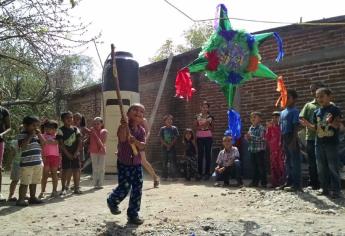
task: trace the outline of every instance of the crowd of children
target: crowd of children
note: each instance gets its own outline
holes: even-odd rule
[[[272,187],[289,191],[302,191],[301,168],[302,159],[298,135],[300,129],[306,127],[307,150],[309,165],[309,186],[316,190],[322,187],[318,193],[336,198],[340,196],[339,158],[337,153],[339,131],[344,128],[341,122],[341,112],[331,100],[331,90],[321,83],[316,83],[310,87],[314,100],[306,104],[300,113],[296,107],[297,92],[291,89],[287,91],[287,107],[281,112],[273,111],[272,120],[266,123],[266,128],[262,123],[262,113],[254,110],[250,115],[251,126],[245,136],[252,165],[250,187],[268,187],[268,174],[266,157],[269,156],[269,162]],[[8,199],[20,206],[41,203],[45,195],[48,175],[52,176],[53,189],[50,197],[57,197],[58,170],[61,165],[61,195],[65,195],[69,189],[69,182],[73,175],[74,193],[81,194],[80,185],[80,176],[84,152],[85,142],[89,142],[89,150],[92,161],[94,188],[99,189],[103,187],[104,179],[107,131],[104,127],[102,118],[95,117],[91,128],[86,127],[85,121],[80,113],[65,112],[61,114],[62,127],[58,127],[58,122],[51,120],[44,120],[43,129],[39,129],[40,121],[36,116],[28,116],[23,119],[22,126],[17,138],[12,144],[15,151],[11,174],[11,183]],[[154,179],[154,188],[159,186],[159,178],[145,156],[145,146],[151,130],[144,116],[145,108],[140,104],[132,104],[128,109],[127,118],[122,118],[117,134],[119,140],[117,149],[118,185],[107,198],[107,204],[112,214],[120,214],[119,205],[131,190],[129,205],[127,215],[130,223],[142,224],[143,220],[139,216],[143,182],[142,165]],[[196,115],[194,127],[185,129],[182,140],[186,165],[186,179],[207,180],[213,175],[216,181],[215,186],[230,186],[230,176],[236,177],[236,187],[243,186],[241,155],[231,136],[224,136],[222,140],[223,148],[218,155],[215,169],[211,171],[211,149],[213,141],[214,117],[209,113],[210,103],[204,102],[201,106],[201,112]],[[173,125],[173,115],[165,115],[163,119],[164,123],[159,132],[162,153],[163,173],[163,180],[170,178],[174,181],[178,177],[176,147],[179,136],[178,128]],[[0,107],[0,152],[3,152],[3,137],[8,131],[8,111]],[[18,201],[14,196],[16,185],[20,181]],[[41,183],[41,193],[36,197],[36,185]],[[31,193],[27,196],[27,189]]]
[[[281,111],[273,111],[272,118],[264,127],[262,123],[263,113],[254,110],[250,115],[251,126],[244,136],[247,141],[250,156],[252,180],[249,187],[270,187],[287,191],[303,191],[302,180],[302,155],[298,135],[299,131],[305,128],[309,169],[309,178],[308,187],[317,190],[319,194],[337,198],[341,195],[341,183],[339,172],[341,158],[338,153],[339,132],[345,128],[341,121],[341,112],[332,101],[331,90],[322,83],[318,82],[310,86],[313,101],[306,103],[301,112],[295,106],[298,96],[296,90],[287,89],[287,97],[286,108]],[[214,123],[214,118],[209,112],[209,104],[205,101],[201,106],[201,113],[196,115],[194,126],[196,133],[195,139],[193,129],[187,128],[182,138],[185,149],[184,153],[186,164],[186,179],[190,180],[193,176],[197,181],[202,178],[206,180],[210,177],[212,134]],[[219,152],[213,176],[216,181],[215,186],[229,186],[229,176],[234,176],[237,181],[236,186],[242,186],[241,159],[238,149],[233,145],[232,136],[224,136],[222,141],[224,149]],[[160,129],[160,137],[162,146],[163,168],[163,178],[171,177],[174,181],[176,174],[176,152],[175,147],[178,134],[178,128],[172,125],[172,116],[167,114],[164,118],[165,125]],[[267,166],[270,166],[270,185],[267,180],[268,173]]]
[[[48,177],[51,176],[52,180],[52,192],[49,197],[54,198],[60,195],[66,195],[69,188],[69,182],[73,175],[73,194],[82,194],[79,186],[80,182],[80,175],[82,164],[83,146],[83,141],[88,140],[89,144],[89,150],[92,162],[94,187],[96,189],[102,189],[105,171],[105,160],[107,131],[103,126],[103,120],[99,116],[94,119],[92,127],[89,129],[84,125],[78,128],[78,124],[85,122],[80,113],[73,114],[70,112],[65,112],[61,114],[62,125],[60,128],[57,121],[45,119],[41,120],[35,116],[25,116],[16,139],[12,141],[10,149],[13,157],[11,168],[11,182],[9,192],[8,201],[16,202],[16,206],[27,206],[30,204],[40,204],[45,196]],[[58,170],[61,169],[61,191],[58,195]],[[20,182],[19,189],[18,200],[15,196],[15,190],[18,183]],[[36,196],[37,184],[41,184],[41,190],[40,195]],[[0,126],[5,131],[6,127],[3,122]],[[8,120],[9,114],[7,110],[7,116],[1,116]],[[26,195],[29,188],[29,196]]]

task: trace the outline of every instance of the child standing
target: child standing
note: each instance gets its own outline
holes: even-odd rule
[[[16,204],[18,206],[28,206],[28,204],[39,204],[43,202],[36,197],[36,185],[41,183],[42,169],[42,164],[41,145],[44,145],[45,141],[39,129],[39,125],[40,123],[38,117],[32,116],[26,116],[23,120],[23,125],[24,129],[18,136],[18,145],[22,152],[20,162],[20,177],[19,198]],[[30,198],[28,203],[25,199],[28,187],[29,186],[30,192]]]
[[[112,214],[116,215],[121,213],[118,206],[121,203],[131,190],[129,204],[127,212],[128,222],[139,225],[145,222],[138,215],[140,209],[142,193],[143,181],[140,151],[144,150],[145,146],[145,130],[141,125],[144,115],[145,109],[143,105],[137,103],[130,106],[127,113],[128,121],[122,119],[117,132],[118,140],[118,159],[117,163],[118,173],[118,186],[114,189],[107,199],[108,206]],[[134,155],[131,146],[131,144],[136,146],[139,152],[139,155]],[[129,125],[129,131],[127,130]]]
[[[104,128],[103,119],[100,117],[96,117],[93,121],[93,126],[90,130],[89,136],[90,142],[89,150],[90,152],[92,163],[93,178],[94,186],[95,189],[102,189],[104,180],[105,168],[106,143],[108,131]]]
[[[336,198],[340,197],[340,193],[341,189],[340,182],[338,156],[339,132],[341,113],[338,107],[331,103],[331,90],[327,88],[321,88],[316,91],[316,97],[320,107],[314,113],[313,125],[306,120],[300,121],[308,127],[316,130],[316,155],[317,165],[321,188],[320,194],[325,195],[331,194],[331,197]]]
[[[261,187],[267,187],[267,174],[266,167],[265,152],[266,148],[265,135],[265,128],[261,124],[261,120],[262,114],[259,112],[252,112],[250,116],[252,125],[250,127],[248,132],[245,137],[248,141],[248,149],[250,153],[253,171],[253,177],[251,182],[250,187],[257,187],[261,180]]]
[[[302,191],[301,186],[301,159],[300,150],[298,142],[299,113],[299,112],[295,105],[297,98],[297,92],[291,89],[287,89],[287,107],[281,113],[280,122],[280,126],[282,135],[282,139],[284,151],[286,158],[285,162],[287,178],[286,183],[284,186],[284,190],[289,191]]]
[[[306,138],[306,149],[308,157],[309,179],[308,187],[309,186],[315,190],[320,188],[320,185],[318,177],[316,160],[315,147],[315,141],[316,135],[315,130],[306,127],[305,132],[306,130],[305,140]],[[308,122],[313,123],[314,112],[320,107],[316,99],[316,90],[319,88],[326,87],[324,83],[319,82],[318,82],[311,84],[310,89],[311,94],[313,98],[313,100],[305,104],[299,115],[300,118],[303,119],[307,120]]]
[[[66,186],[66,181],[71,178],[73,173],[74,189],[74,194],[82,194],[79,187],[80,179],[80,153],[82,144],[80,132],[78,128],[72,125],[73,123],[73,114],[70,112],[65,112],[61,114],[61,119],[63,123],[63,126],[59,128],[56,137],[59,143],[60,150],[62,155],[62,173],[61,180],[62,188],[61,195],[66,195],[67,191]]]
[[[8,201],[11,202],[15,202],[18,200],[14,195],[16,187],[20,179],[20,166],[21,152],[18,145],[18,140],[12,140],[11,145],[11,149],[14,157],[12,161],[10,178],[11,180],[9,191]]]
[[[44,125],[44,132],[43,136],[46,141],[43,147],[43,161],[44,165],[43,170],[43,174],[41,182],[41,192],[38,198],[43,198],[45,193],[46,186],[49,175],[50,172],[52,177],[53,190],[51,194],[52,198],[58,196],[57,190],[58,180],[57,171],[59,166],[60,160],[58,141],[56,139],[56,132],[58,128],[58,123],[53,120],[48,120]]]
[[[216,181],[215,186],[220,186],[220,183],[218,181],[224,180],[224,186],[229,186],[230,182],[229,183],[229,178],[232,173],[235,172],[235,174],[237,182],[236,187],[242,186],[243,185],[241,175],[241,167],[239,158],[240,156],[237,147],[232,146],[232,137],[230,136],[227,136],[223,137],[223,143],[224,149],[219,152],[216,163],[217,163],[217,167],[215,168],[216,176]]]
[[[10,116],[9,111],[5,108],[1,106],[0,107],[0,202],[7,200],[2,196],[1,192],[2,180],[2,165],[4,152],[5,146],[4,137],[11,129],[10,120]],[[0,93],[0,105],[1,103],[1,95]]]
[[[211,161],[211,157],[213,138],[213,134],[212,134],[214,127],[214,117],[210,114],[209,110],[211,105],[205,100],[200,106],[201,112],[197,114],[194,122],[194,126],[196,130],[196,136],[198,151],[198,167],[199,175],[204,177],[204,180],[208,180],[210,176]],[[204,162],[205,164],[205,173],[204,170]],[[205,156],[205,163],[204,161]]]
[[[176,180],[176,168],[177,164],[176,155],[176,150],[175,146],[179,133],[177,127],[173,126],[173,116],[171,115],[165,115],[163,118],[165,125],[166,126],[161,127],[159,133],[161,143],[162,147],[163,165],[163,177],[165,180],[169,177],[168,175],[174,179],[172,180]],[[170,164],[170,168],[168,168],[169,162]]]
[[[189,182],[190,181],[192,176],[196,178],[196,179],[200,179],[198,172],[197,152],[196,151],[197,149],[194,136],[193,130],[189,128],[187,128],[184,133],[183,139],[183,143],[185,148],[185,152],[184,154],[187,161],[186,166],[186,178]]]
[[[272,121],[267,124],[266,133],[266,137],[265,137],[269,148],[270,154],[271,181],[272,185],[272,187],[276,187],[281,186],[284,184],[284,166],[283,153],[281,147],[281,133],[279,125],[279,122],[280,112],[276,111],[272,113]]]

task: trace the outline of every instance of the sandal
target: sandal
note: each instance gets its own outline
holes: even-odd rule
[[[154,180],[154,188],[158,188],[160,184],[160,183],[159,179],[155,179],[157,180]]]

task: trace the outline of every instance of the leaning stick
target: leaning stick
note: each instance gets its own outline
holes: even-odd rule
[[[112,74],[114,78],[115,81],[117,98],[119,102],[119,105],[122,119],[126,121],[123,107],[122,97],[121,99],[119,80],[117,70],[116,62],[115,57],[115,49],[114,44],[111,44],[111,50],[112,68]],[[138,151],[135,145],[130,143],[134,156],[136,156],[138,155]],[[127,131],[129,135],[130,133],[129,126],[127,124]]]

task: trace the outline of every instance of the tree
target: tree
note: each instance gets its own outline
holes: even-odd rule
[[[1,61],[6,60],[12,60],[30,66],[36,63],[42,68],[46,69],[55,58],[59,54],[68,52],[73,48],[83,45],[91,41],[93,39],[81,40],[80,37],[84,35],[87,30],[87,26],[82,23],[72,23],[73,19],[69,13],[72,7],[76,6],[77,1],[70,1],[70,4],[66,4],[61,0],[49,0],[44,1],[38,0],[4,0],[0,2],[0,44],[5,42],[15,47],[25,48],[30,60],[27,60],[17,53],[13,54],[8,54],[1,46],[0,53],[0,57]]]
[[[185,45],[182,44],[174,45],[174,43],[171,39],[167,39],[163,45],[158,49],[155,55],[151,58],[149,58],[149,62],[154,62],[162,60],[168,58],[168,56],[172,53],[183,53],[189,51],[193,49],[200,48],[206,41],[213,31],[213,26],[209,23],[204,23],[196,25],[195,25],[191,27],[182,34],[185,40]]]
[[[75,22],[69,13],[71,9],[77,5],[78,1],[72,0],[68,1],[58,0],[1,0],[0,5],[0,76],[4,82],[0,88],[6,96],[4,96],[5,101],[1,101],[4,105],[42,104],[50,101],[56,93],[55,79],[58,72],[66,61],[66,57],[70,52],[71,49],[85,45],[93,39],[80,39],[87,30],[87,25],[80,23],[71,23]],[[33,83],[37,84],[35,95],[26,97],[22,90],[20,94],[6,87],[14,84],[18,85],[16,78],[21,78],[20,82],[27,79]],[[92,68],[91,63],[81,62],[77,62],[69,63],[69,66],[88,65],[85,67],[70,69],[74,72],[67,78],[60,77],[61,80],[71,80],[78,77],[82,80],[76,84],[83,84],[84,78],[80,78],[81,75],[91,75],[90,71]],[[76,60],[90,60],[83,57],[71,56]],[[77,75],[77,69],[84,70],[81,74]]]

